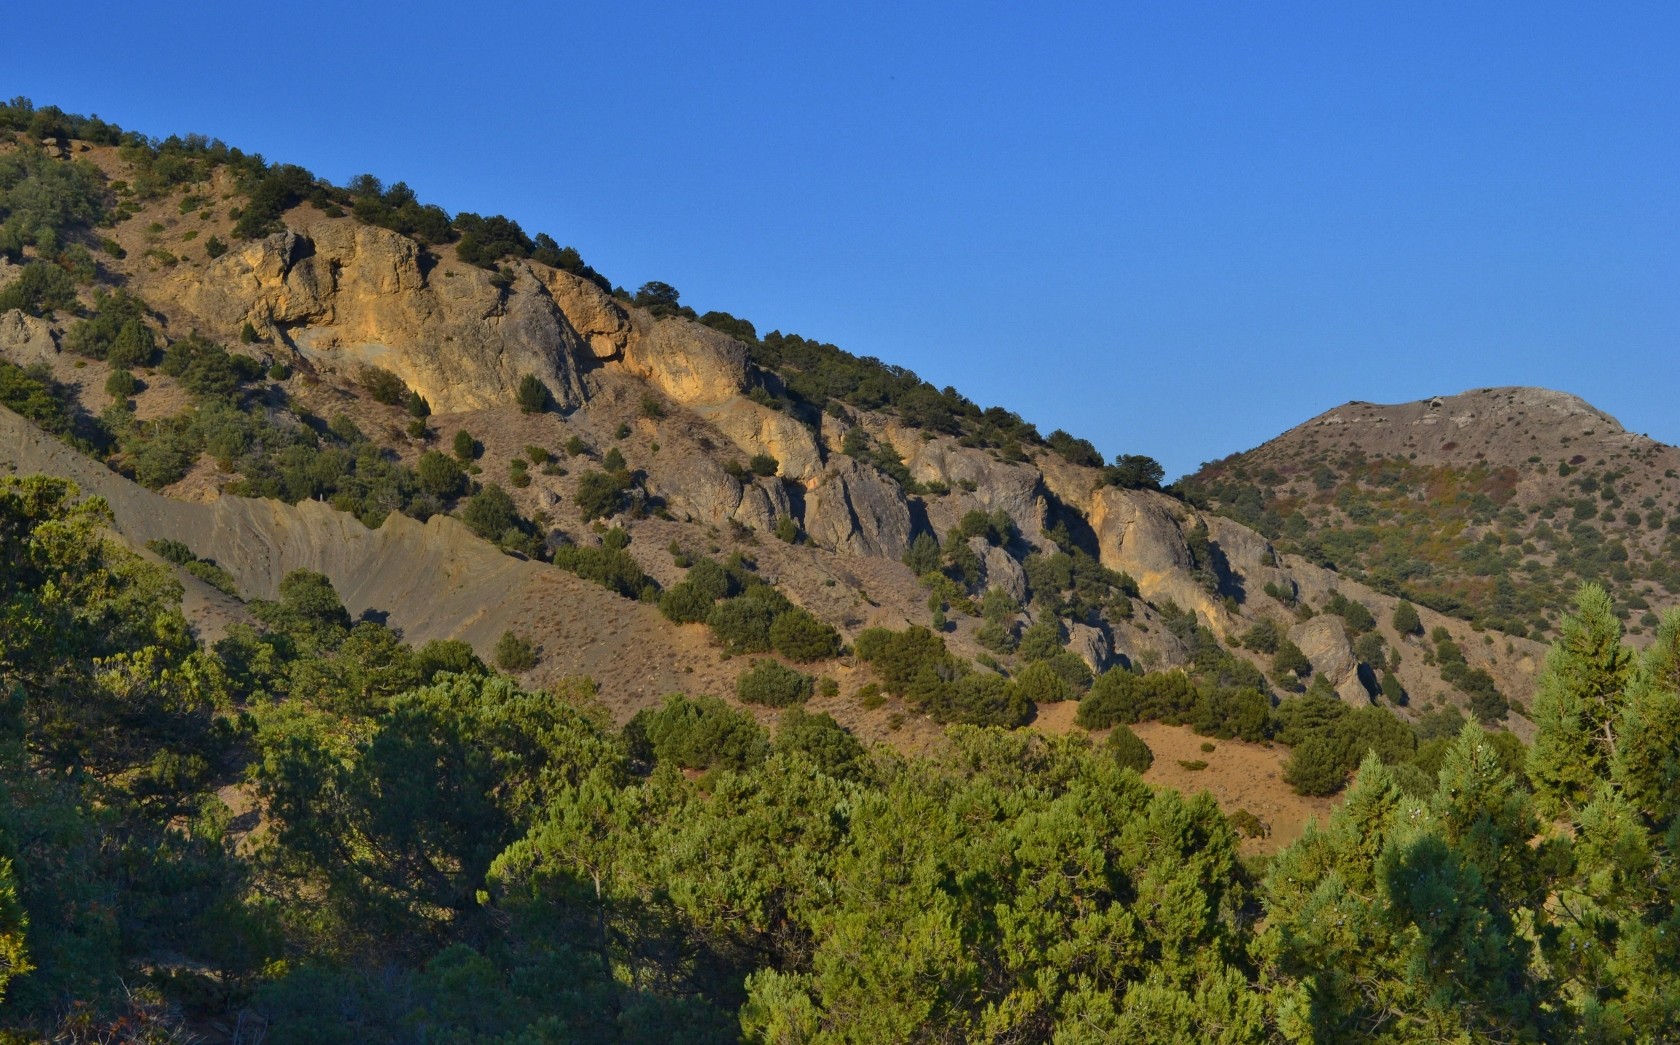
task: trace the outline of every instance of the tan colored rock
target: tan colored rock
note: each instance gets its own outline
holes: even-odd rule
[[[702,325],[678,319],[656,320],[639,311],[632,318],[632,332],[623,351],[622,369],[649,382],[674,401],[686,405],[720,405],[748,389],[748,351],[740,342]]]
[[[529,266],[516,266],[514,284],[503,293],[490,283],[491,274],[477,267],[442,264],[428,273],[422,267],[419,245],[398,233],[346,219],[317,221],[302,233],[290,231],[254,241],[211,262],[204,272],[180,271],[160,288],[216,335],[231,341],[245,323],[278,334],[315,366],[348,374],[364,363],[393,371],[441,412],[458,412],[512,402],[521,377],[532,373],[547,385],[556,403],[566,409],[583,403],[585,393],[577,371],[576,356],[588,350]]]
[[[608,293],[589,281],[565,271],[532,265],[531,270],[540,276],[555,303],[578,336],[589,348],[596,360],[607,360],[621,357],[631,337],[631,321],[625,308]]]
[[[20,366],[27,366],[38,363],[50,365],[60,351],[50,323],[43,319],[30,316],[20,310],[14,309],[0,315],[0,356]]]
[[[1230,633],[1234,621],[1220,601],[1191,575],[1194,564],[1184,532],[1193,524],[1194,513],[1181,503],[1157,492],[1103,487],[1091,494],[1089,522],[1097,538],[1101,564],[1134,577],[1145,600],[1156,603],[1169,599],[1185,609],[1192,610],[1221,638]]]
[[[767,407],[741,396],[735,396],[718,405],[695,404],[692,408],[748,455],[767,453],[778,462],[778,475],[801,482],[810,480],[822,473],[823,461],[814,436],[808,428],[784,412]]]
[[[843,455],[831,458],[824,472],[806,494],[805,529],[816,545],[843,553],[899,559],[909,548],[911,523],[908,505],[899,486],[873,469]]]

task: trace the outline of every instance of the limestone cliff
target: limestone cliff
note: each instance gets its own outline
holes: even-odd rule
[[[512,402],[523,374],[538,376],[563,408],[575,407],[585,399],[577,358],[587,350],[546,289],[527,267],[517,267],[510,285],[499,289],[486,270],[447,261],[434,267],[416,242],[395,232],[353,221],[324,219],[250,243],[211,262],[204,273],[182,272],[161,283],[162,304],[178,303],[210,334],[233,342],[246,324],[289,345],[316,368],[348,375],[364,364],[391,370],[441,411],[459,411]]]

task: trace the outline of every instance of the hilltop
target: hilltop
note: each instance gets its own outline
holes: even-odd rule
[[[1649,636],[1662,610],[1680,599],[1680,449],[1626,431],[1615,419],[1572,395],[1536,388],[1490,388],[1391,406],[1354,402],[1326,412],[1252,450],[1208,464],[1177,486],[1193,502],[1255,527],[1285,549],[1383,590],[1508,633],[1549,640],[1580,582],[1597,580],[1618,592],[1618,610],[1634,637]]]

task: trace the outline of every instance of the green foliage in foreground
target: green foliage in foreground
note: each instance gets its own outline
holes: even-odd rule
[[[1679,1021],[1680,613],[1642,656],[1624,650],[1603,592],[1586,590],[1546,668],[1526,776],[1512,773],[1509,744],[1475,726],[1431,742],[1433,772],[1368,756],[1339,810],[1266,865],[1240,860],[1234,828],[1209,799],[1150,789],[1132,770],[1147,752],[995,728],[954,727],[922,758],[868,753],[829,718],[789,708],[773,735],[723,702],[672,697],[616,730],[580,682],[535,694],[489,672],[458,642],[411,649],[382,624],[352,619],[324,576],[295,573],[209,651],[191,641],[169,576],[99,538],[104,509],[55,479],[0,479],[0,1029],[25,1040],[186,1040],[179,1012],[259,1028],[267,1042],[882,1041],[1662,1040]],[[884,633],[858,645],[884,682],[914,693],[941,664],[930,634]],[[217,794],[254,799],[265,830],[248,837]],[[1316,713],[1306,703],[1283,726],[1307,730]]]

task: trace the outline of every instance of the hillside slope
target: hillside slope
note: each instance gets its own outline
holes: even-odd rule
[[[1680,603],[1680,449],[1626,431],[1615,419],[1573,396],[1540,388],[1492,388],[1398,405],[1351,402],[1304,423],[1255,449],[1206,465],[1178,487],[1192,501],[1256,527],[1283,547],[1383,589],[1503,631],[1548,639],[1580,582],[1595,579],[1618,593],[1619,611],[1636,641],[1649,636],[1662,609]]]
[[[1059,432],[1046,439],[1005,409],[980,407],[897,368],[715,312],[699,318],[666,286],[614,292],[580,260],[470,214],[430,235],[390,216],[391,193],[340,191],[287,168],[251,167],[214,150],[68,142],[31,161],[40,172],[80,170],[103,254],[69,301],[0,313],[0,358],[39,370],[66,402],[64,427],[111,468],[167,496],[144,494],[92,462],[5,447],[15,465],[74,473],[114,502],[119,528],[138,541],[170,536],[229,569],[246,597],[267,597],[286,569],[326,572],[352,609],[387,613],[411,638],[466,637],[484,652],[505,629],[528,633],[543,649],[541,673],[591,673],[621,716],[672,689],[727,694],[738,671],[698,625],[673,625],[647,602],[681,584],[695,557],[733,558],[850,641],[869,628],[932,624],[954,654],[1012,680],[1043,658],[1079,685],[1079,671],[1186,668],[1211,682],[1303,690],[1311,680],[1356,705],[1382,699],[1410,718],[1441,705],[1470,706],[1473,689],[1444,682],[1435,662],[1449,652],[1480,679],[1483,719],[1502,721],[1505,698],[1527,703],[1539,647],[1424,611],[1425,639],[1393,630],[1396,596],[1286,552],[1253,529],[1155,490],[1135,457],[1106,466],[1088,444]],[[853,698],[870,676],[847,657],[813,665],[842,684],[830,703],[842,721],[924,729],[917,706],[896,699],[866,714]],[[606,561],[620,547],[643,576],[612,581],[624,597],[542,562]],[[0,269],[0,291],[44,270],[37,247]],[[492,492],[512,509],[490,529],[474,513]],[[1278,670],[1278,645],[1299,649],[1298,668]]]

